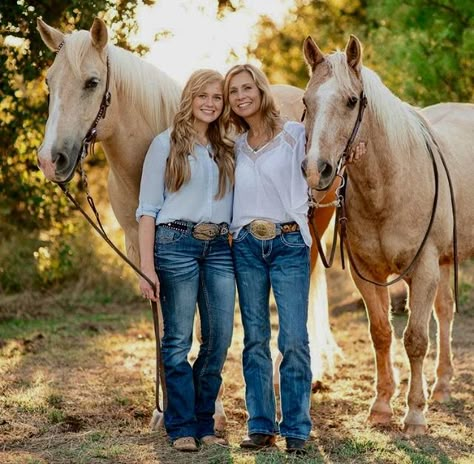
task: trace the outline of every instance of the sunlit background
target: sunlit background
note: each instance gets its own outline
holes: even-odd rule
[[[217,2],[213,0],[190,1],[186,0],[163,0],[150,7],[141,5],[137,12],[137,22],[139,26],[139,33],[131,39],[131,43],[141,43],[150,47],[150,52],[145,58],[165,71],[183,85],[194,69],[205,67],[214,68],[224,73],[232,64],[247,61],[247,46],[256,42],[258,32],[255,27],[261,16],[266,15],[277,24],[281,24],[285,16],[294,4],[294,0],[244,0],[242,7],[233,14],[217,19]]]

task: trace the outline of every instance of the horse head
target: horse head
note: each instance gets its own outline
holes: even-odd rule
[[[359,118],[358,110],[366,101],[360,102],[363,88],[361,76],[362,64],[362,50],[360,42],[355,36],[351,35],[344,52],[337,52],[330,55],[324,55],[311,37],[307,37],[304,42],[303,51],[310,75],[310,79],[305,90],[303,99],[305,106],[305,123],[307,138],[307,154],[302,166],[306,176],[309,187],[318,190],[326,190],[332,183],[336,175],[339,162],[344,154],[350,149],[354,138],[352,134]]]
[[[89,134],[96,118],[106,89],[108,68],[107,63],[107,47],[108,35],[106,26],[102,20],[96,18],[89,32],[82,30],[66,35],[50,26],[40,19],[37,20],[37,27],[42,39],[48,48],[56,53],[55,59],[47,74],[46,81],[49,91],[49,113],[43,142],[38,151],[38,165],[48,180],[64,183],[71,179],[80,158],[85,137]],[[97,139],[103,139],[106,134],[107,122],[102,120],[97,129]]]

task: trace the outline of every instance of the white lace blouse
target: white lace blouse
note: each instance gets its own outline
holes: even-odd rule
[[[248,224],[255,219],[263,219],[276,223],[282,223],[294,221],[298,223],[305,242],[310,247],[312,241],[307,220],[308,202],[306,181],[302,173],[301,166],[305,153],[305,128],[301,123],[289,121],[284,124],[282,131],[264,146],[255,151],[250,147],[247,141],[247,132],[237,137],[235,147],[236,163],[233,214],[231,226],[231,232],[236,236],[242,227]]]

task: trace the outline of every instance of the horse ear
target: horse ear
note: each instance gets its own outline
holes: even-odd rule
[[[56,29],[46,24],[41,18],[37,18],[37,28],[43,41],[50,50],[54,52],[57,52],[60,45],[64,40],[64,34]]]
[[[311,72],[314,71],[317,65],[324,61],[324,55],[319,48],[316,43],[310,35],[304,40],[303,49],[304,56],[307,64]]]
[[[359,40],[356,36],[351,34],[345,49],[348,65],[359,75],[362,64],[362,46]]]
[[[94,47],[98,49],[98,50],[102,50],[106,45],[108,40],[108,35],[107,28],[104,22],[100,18],[96,17],[90,30],[91,37]]]

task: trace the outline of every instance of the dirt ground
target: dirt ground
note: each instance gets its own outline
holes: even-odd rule
[[[474,309],[473,289],[474,262],[463,269],[464,280],[468,282],[463,295],[462,311],[456,315],[453,333],[455,375],[452,384],[453,399],[446,404],[430,403],[427,414],[429,429],[427,436],[410,439],[402,435],[400,424],[404,414],[409,371],[401,339],[407,316],[399,310],[393,313],[394,336],[393,352],[399,379],[399,390],[393,400],[395,419],[391,427],[370,428],[365,421],[374,390],[374,364],[365,311],[359,296],[345,271],[336,266],[328,272],[331,326],[343,354],[337,360],[334,378],[324,378],[323,389],[313,395],[312,404],[313,429],[308,454],[304,459],[288,457],[283,452],[263,453],[245,453],[237,446],[247,431],[241,365],[242,331],[238,310],[236,311],[235,334],[224,372],[226,389],[224,402],[228,418],[227,437],[231,444],[230,448],[216,448],[189,455],[172,451],[163,432],[150,432],[148,424],[153,406],[154,376],[154,344],[149,311],[142,301],[126,306],[69,307],[45,308],[35,317],[26,318],[19,312],[18,322],[0,325],[0,394],[0,463],[4,464],[187,463],[269,463],[291,462],[324,463],[474,463],[473,413],[474,409],[473,363]],[[435,323],[431,321],[431,345],[424,369],[429,386],[433,384],[435,356]],[[392,288],[396,308],[402,308],[404,299],[403,285]],[[279,439],[278,444],[282,450],[285,443]]]

